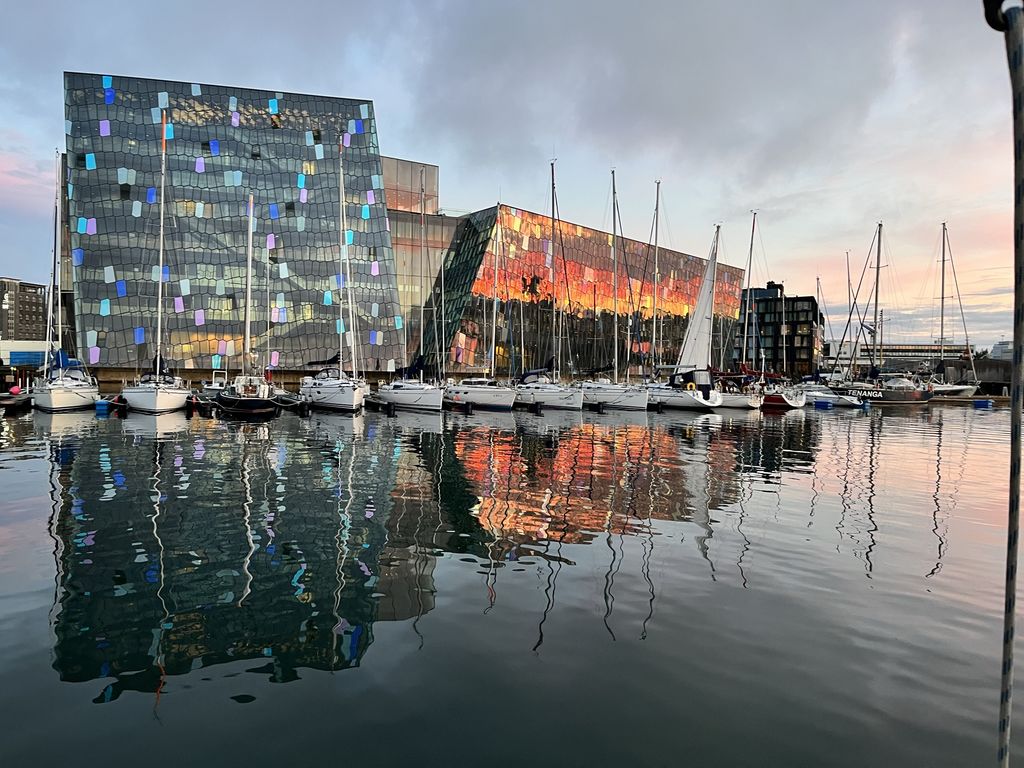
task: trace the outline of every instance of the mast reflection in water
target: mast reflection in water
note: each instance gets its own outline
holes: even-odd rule
[[[974,757],[974,731],[986,725],[988,658],[998,644],[984,640],[999,614],[997,537],[988,534],[1002,500],[984,493],[986,478],[1001,473],[1005,414],[932,407],[931,412],[674,414],[427,414],[285,417],[269,425],[223,422],[174,414],[103,421],[82,414],[37,416],[3,423],[0,457],[45,454],[51,501],[47,530],[57,567],[50,623],[53,666],[61,682],[87,683],[86,701],[166,708],[169,694],[195,703],[194,682],[247,672],[246,680],[293,684],[361,666],[365,672],[345,674],[368,708],[390,707],[410,735],[431,739],[446,707],[501,690],[504,719],[515,713],[532,725],[558,715],[571,739],[543,742],[563,758],[655,760],[670,754],[674,721],[702,715],[705,730],[690,733],[696,756],[714,762],[774,760],[801,754],[809,760],[926,757],[943,738],[961,763]],[[656,702],[643,745],[614,746],[598,732],[597,711],[621,717],[644,695]],[[939,691],[959,690],[958,711],[971,712],[950,735],[929,712]],[[859,754],[862,730],[894,727],[919,736],[917,751],[883,740]],[[825,712],[834,724],[827,741],[846,750],[799,742],[800,724]],[[484,712],[458,707],[469,740],[485,748]],[[751,711],[741,740],[727,723],[740,700]],[[305,688],[313,708],[331,701],[319,687]],[[258,697],[271,708],[282,694],[264,690]],[[218,703],[200,706],[210,716],[228,717]],[[243,686],[232,698],[240,704],[254,699]],[[585,733],[597,746],[579,746]]]

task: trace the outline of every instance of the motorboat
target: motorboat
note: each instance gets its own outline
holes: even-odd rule
[[[58,412],[92,408],[100,396],[97,380],[78,367],[59,367],[50,369],[45,377],[36,380],[31,390],[33,407],[48,412]]]
[[[659,382],[648,385],[649,400],[648,407],[657,407],[689,410],[710,411],[722,406],[722,393],[711,387],[699,388],[691,381],[687,386],[675,385],[671,383]]]
[[[123,387],[121,394],[127,404],[127,410],[150,414],[166,413],[183,410],[191,394],[191,389],[186,386],[181,378],[165,373],[147,373],[140,377],[135,384]]]
[[[21,412],[30,408],[32,404],[32,400],[31,395],[23,391],[15,384],[10,390],[0,393],[0,410],[4,415],[11,416]]]
[[[967,383],[961,384],[934,382],[930,385],[933,396],[940,397],[964,397],[969,398],[974,396],[980,387],[976,384],[971,384]]]
[[[591,381],[585,381],[580,384],[580,388],[584,405],[595,407],[603,405],[604,408],[616,410],[635,410],[646,411],[649,401],[649,393],[647,388],[642,386],[622,384],[616,384],[606,378],[601,378]]]
[[[539,376],[515,385],[515,406],[528,407],[540,404],[543,408],[580,411],[583,406],[583,392],[578,388],[566,386],[552,382],[547,376]]]
[[[503,385],[492,378],[484,377],[471,377],[458,382],[451,382],[445,387],[443,398],[445,404],[451,407],[457,407],[469,405],[476,409],[487,410],[511,410],[516,398],[516,390],[509,386]]]
[[[205,398],[216,398],[228,385],[228,373],[224,370],[214,370],[211,381],[203,383],[201,393]]]
[[[230,384],[216,396],[216,403],[219,409],[227,415],[245,417],[275,417],[280,414],[281,407],[271,383],[261,376],[242,374],[236,376]]]
[[[338,367],[322,368],[315,376],[307,376],[302,379],[299,390],[299,398],[314,408],[354,413],[362,409],[364,401],[364,382],[353,379]]]
[[[381,384],[373,395],[372,399],[379,404],[390,405],[400,410],[438,411],[442,409],[444,390],[437,385],[412,379],[399,379],[386,384]]]

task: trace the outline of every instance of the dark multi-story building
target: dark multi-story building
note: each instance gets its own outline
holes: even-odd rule
[[[46,324],[46,286],[27,282],[13,278],[5,277],[0,279],[0,338],[10,340],[45,340]]]
[[[746,331],[747,347],[745,358],[748,367],[758,369],[763,365],[766,370],[796,376],[812,375],[817,371],[822,359],[824,318],[819,310],[816,298],[812,296],[786,296],[783,284],[769,281],[765,288],[743,289],[740,297],[739,318],[735,326],[735,338],[732,359],[737,365],[743,361],[743,338]],[[748,289],[750,293],[750,319],[746,317]]]
[[[623,238],[616,239],[616,261],[612,256],[612,234],[557,220],[554,238],[550,217],[500,204],[462,218],[445,258],[443,312],[439,277],[428,300],[427,328],[421,349],[427,366],[436,366],[439,349],[449,372],[486,371],[491,341],[495,337],[497,372],[502,375],[545,366],[557,354],[564,372],[586,372],[608,367],[614,359],[615,322],[618,322],[620,367],[649,368],[655,362],[674,364],[685,332],[688,315],[695,305],[707,260],[664,248],[659,253],[658,303],[658,350],[652,349],[655,285],[653,248],[647,243]],[[715,316],[734,319],[738,310],[743,270],[719,264],[716,283]],[[432,312],[435,301],[439,308],[436,336]],[[618,271],[618,297],[614,297],[615,263]]]
[[[404,363],[405,337],[385,201],[385,186],[372,101],[96,74],[65,73],[66,212],[79,357],[91,365],[134,368],[154,356],[157,281],[164,284],[164,353],[170,364],[183,368],[221,368],[242,351],[249,195],[254,196],[253,330],[261,364],[297,369],[311,359],[330,357],[336,349],[338,326],[354,335],[367,367],[388,370]],[[344,300],[339,255],[341,239],[347,241],[357,328],[347,328],[339,313]],[[166,140],[164,269],[158,270],[161,147]],[[342,234],[339,168],[344,167],[345,230]]]

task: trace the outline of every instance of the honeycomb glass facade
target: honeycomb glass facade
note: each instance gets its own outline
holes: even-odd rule
[[[486,371],[492,334],[496,341],[497,375],[544,367],[557,353],[562,373],[582,373],[608,368],[614,359],[615,300],[611,234],[558,220],[554,239],[550,217],[502,205],[476,212],[461,221],[445,260],[444,311],[440,311],[440,277],[428,302],[428,327],[423,351],[426,364],[436,366],[438,348],[444,348],[447,371]],[[649,244],[617,237],[619,353],[621,368],[629,364],[635,372],[656,362],[651,345],[654,313],[655,250]],[[685,332],[687,316],[695,303],[707,260],[679,252],[660,248],[658,256],[658,363],[674,364]],[[729,322],[738,315],[743,270],[719,264],[716,281],[715,315]],[[437,336],[430,320],[434,302],[439,304]],[[496,334],[493,299],[497,295]],[[553,320],[552,301],[557,309]]]
[[[242,352],[249,194],[254,195],[253,344],[257,365],[295,369],[336,354],[338,326],[356,338],[363,368],[385,370],[404,364],[405,349],[373,106],[371,102],[203,84],[65,72],[66,213],[73,277],[79,358],[93,366],[136,368],[146,365],[155,354],[157,280],[164,281],[164,355],[171,367],[207,369],[239,367]],[[341,232],[339,152],[344,166],[346,238],[351,265],[348,274],[356,310],[355,329],[341,322],[344,276],[339,268]],[[164,269],[157,269],[162,119],[167,148]]]

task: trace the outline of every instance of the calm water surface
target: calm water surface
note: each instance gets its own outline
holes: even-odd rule
[[[1009,413],[936,406],[923,411],[795,412],[784,415],[515,415],[283,418],[266,426],[170,416],[96,420],[92,415],[30,416],[0,422],[0,700],[6,764],[287,765],[982,765],[995,761]],[[1024,749],[1024,723],[1017,717],[1015,754]]]

